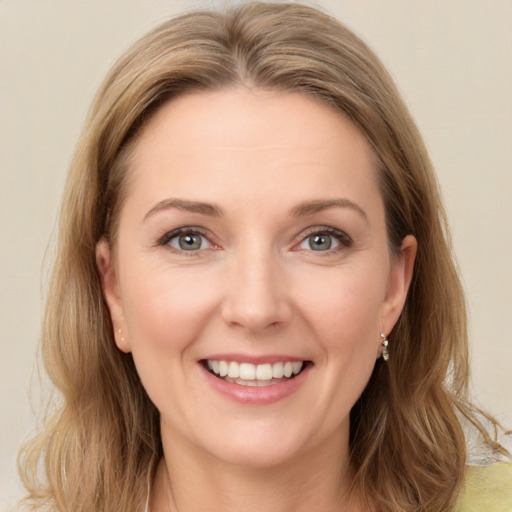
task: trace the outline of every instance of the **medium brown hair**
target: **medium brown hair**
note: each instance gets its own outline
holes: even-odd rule
[[[42,352],[46,370],[58,391],[58,400],[48,414],[42,433],[25,447],[20,463],[23,480],[30,493],[27,503],[62,511],[108,510],[131,511],[143,508],[155,462],[162,455],[158,412],[144,391],[130,355],[121,353],[114,344],[112,324],[102,293],[95,261],[95,246],[104,237],[114,246],[117,222],[126,187],[126,173],[133,141],[140,129],[162,104],[185,92],[218,89],[240,85],[312,95],[350,119],[368,139],[376,158],[391,250],[397,252],[405,235],[413,234],[419,243],[415,269],[405,308],[391,335],[389,364],[378,361],[368,385],[351,412],[350,453],[356,484],[383,511],[453,511],[464,474],[466,451],[461,418],[467,418],[486,436],[467,399],[468,367],[465,301],[451,251],[448,230],[436,180],[423,142],[389,74],[371,50],[340,22],[314,9],[296,4],[249,3],[223,12],[197,11],[166,22],[136,43],[114,66],[94,101],[72,163],[64,195],[56,261],[48,296],[42,339]],[[43,464],[43,481],[38,478],[38,462]]]

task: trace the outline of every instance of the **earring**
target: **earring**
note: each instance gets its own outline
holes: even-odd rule
[[[381,354],[384,361],[388,361],[389,360],[389,356],[388,345],[389,343],[388,339],[384,333],[381,333],[380,335],[382,339],[382,345],[383,349]]]
[[[120,327],[118,330],[119,335],[121,335],[122,331]],[[125,340],[125,338],[123,337],[121,337],[121,342],[124,342]]]

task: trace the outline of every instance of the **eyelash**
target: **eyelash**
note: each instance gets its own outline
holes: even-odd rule
[[[340,244],[337,247],[323,251],[315,251],[311,248],[310,251],[326,256],[343,250],[349,248],[353,245],[353,240],[346,232],[327,226],[322,226],[318,227],[314,227],[310,228],[300,235],[300,242],[294,246],[303,244],[309,237],[315,235],[319,236],[326,235],[333,237]]]
[[[214,243],[209,240],[208,235],[206,231],[196,227],[183,227],[171,231],[166,233],[158,240],[157,245],[160,246],[164,246],[168,248],[172,251],[176,253],[181,254],[188,256],[196,256],[205,250],[204,249],[192,250],[181,250],[171,246],[170,244],[171,240],[180,236],[181,235],[197,235],[202,237],[208,241],[213,247],[216,247]]]
[[[316,251],[310,249],[311,252],[316,252],[320,255],[328,255],[349,248],[353,245],[353,241],[351,237],[343,231],[327,226],[321,226],[317,227],[312,227],[301,233],[299,242],[294,244],[294,248],[305,242],[310,237],[314,235],[327,235],[333,237],[340,245],[332,249],[328,249],[324,251]],[[183,254],[187,256],[196,256],[206,249],[188,250],[181,250],[171,246],[170,245],[171,240],[182,235],[198,235],[204,238],[215,248],[218,247],[209,239],[206,230],[195,227],[182,227],[166,233],[158,240],[157,245],[167,247],[174,252],[179,254]]]

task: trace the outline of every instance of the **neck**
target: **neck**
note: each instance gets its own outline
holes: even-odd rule
[[[187,512],[206,509],[211,512],[259,512],[266,509],[275,512],[309,512],[316,509],[324,512],[363,511],[356,492],[349,492],[352,480],[348,460],[348,443],[340,435],[334,447],[332,440],[310,452],[302,454],[294,459],[269,467],[257,468],[230,464],[204,453],[198,454],[196,447],[183,445],[163,439],[164,455],[158,467],[153,485],[150,512]]]

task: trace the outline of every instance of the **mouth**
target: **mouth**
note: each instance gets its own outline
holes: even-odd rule
[[[206,359],[200,362],[208,372],[219,379],[232,384],[236,384],[249,387],[266,387],[271,386],[292,380],[302,373],[313,362],[293,360],[281,362],[258,364],[225,360]]]

